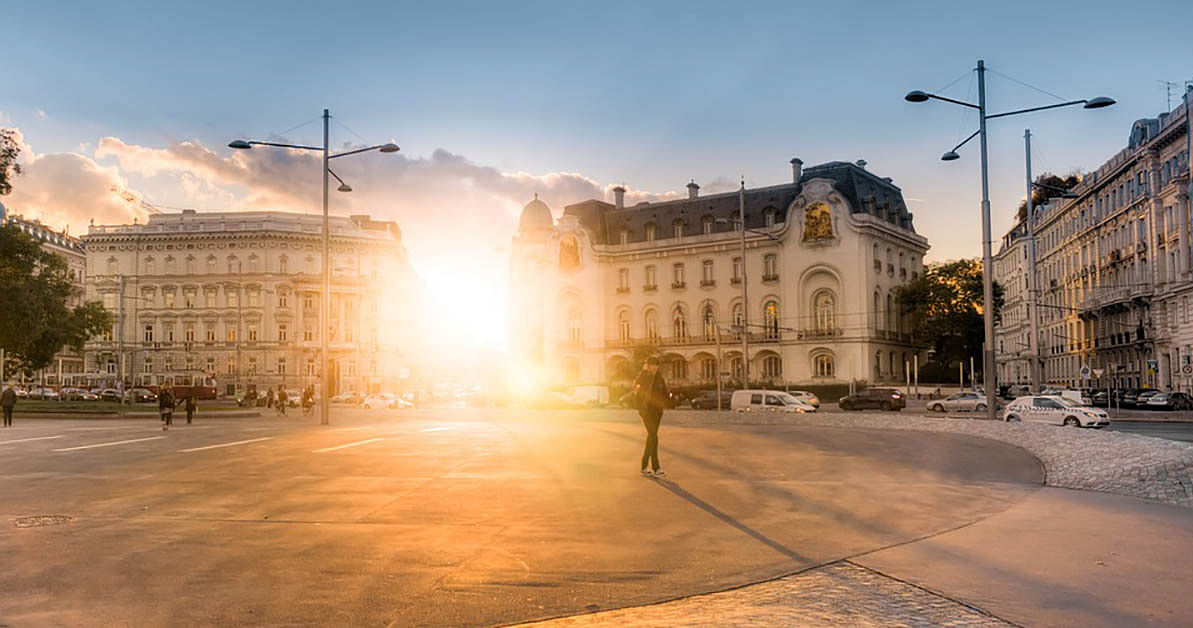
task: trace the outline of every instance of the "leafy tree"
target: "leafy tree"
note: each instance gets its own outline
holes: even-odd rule
[[[33,371],[48,366],[57,352],[66,345],[80,351],[86,340],[102,332],[111,324],[111,316],[100,303],[92,302],[72,308],[68,306],[68,299],[77,294],[78,289],[71,281],[68,267],[63,259],[41,247],[39,242],[24,233],[14,225],[2,225],[0,229],[0,298],[4,299],[0,312],[0,345],[13,365]]]
[[[1042,185],[1033,186],[1032,202],[1034,207],[1038,207],[1044,204],[1050,199],[1060,196],[1080,183],[1080,179],[1077,173],[1071,173],[1063,177],[1048,173],[1043,173],[1036,178],[1035,182]],[[1020,202],[1017,214],[1019,220],[1026,219],[1026,200]]]
[[[15,129],[0,129],[0,195],[8,195],[12,189],[12,178],[21,173],[21,168],[17,161],[20,149],[17,142]]]
[[[900,309],[904,317],[910,324],[914,342],[932,351],[932,361],[948,367],[974,356],[980,361],[984,341],[982,264],[980,259],[962,259],[928,266],[923,276],[896,289]],[[1003,302],[1002,286],[994,284],[994,311],[996,319]]]

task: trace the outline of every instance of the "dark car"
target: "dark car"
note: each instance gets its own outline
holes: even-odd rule
[[[717,402],[717,394],[714,389],[713,391],[702,391],[690,400],[690,404],[693,409],[715,409],[718,407]],[[732,392],[724,390],[721,394],[721,403],[720,407],[723,409],[729,409],[732,396]]]
[[[892,388],[869,388],[841,398],[838,403],[841,410],[865,409],[869,408],[880,409],[884,411],[897,411],[906,407],[906,399],[902,393]]]
[[[107,389],[103,389],[100,393],[100,397],[102,401],[117,402],[121,401],[120,392],[116,389],[109,388]]]
[[[1188,410],[1193,409],[1193,397],[1186,393],[1180,392],[1163,392],[1154,394],[1147,398],[1147,408],[1161,410]],[[1144,403],[1140,400],[1140,407]]]

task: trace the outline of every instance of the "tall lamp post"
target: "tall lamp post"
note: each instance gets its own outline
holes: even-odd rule
[[[986,107],[985,68],[983,60],[978,60],[976,69],[978,81],[978,103],[974,104],[918,90],[909,91],[905,96],[907,102],[920,103],[933,99],[979,110],[979,129],[942,156],[943,161],[959,160],[958,150],[976,136],[980,139],[982,243],[983,247],[983,302],[984,336],[983,361],[987,415],[992,420],[997,418],[997,404],[994,347],[994,328],[992,263],[987,138],[987,120],[1081,104],[1086,109],[1096,109],[1113,105],[1116,101],[1107,97],[1076,100],[988,115]]]
[[[234,149],[250,149],[254,146],[266,146],[305,150],[318,151],[322,153],[322,206],[323,222],[322,245],[322,287],[320,332],[321,354],[321,379],[320,422],[326,426],[329,422],[330,374],[329,334],[327,328],[330,323],[330,235],[328,205],[329,175],[334,177],[341,183],[337,190],[341,192],[349,192],[353,189],[330,170],[329,163],[331,159],[377,150],[383,153],[399,152],[399,147],[393,142],[351,150],[334,154],[329,154],[329,132],[330,114],[328,109],[324,109],[322,114],[323,124],[323,146],[313,146],[257,141],[235,140],[227,145]]]
[[[1031,357],[1030,373],[1032,392],[1039,392],[1042,382],[1038,329],[1038,292],[1036,272],[1036,242],[1034,232],[1034,188],[1040,188],[1057,194],[1064,199],[1076,199],[1078,195],[1067,190],[1035,182],[1033,178],[1031,163],[1031,130],[1026,128],[1024,135],[1026,174],[1026,219],[1028,254],[1028,264],[1027,281],[1030,336],[1029,350]]]

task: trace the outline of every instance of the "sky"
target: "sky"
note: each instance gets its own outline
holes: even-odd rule
[[[1119,2],[664,2],[202,2],[44,2],[10,0],[0,5],[7,61],[0,83],[0,125],[20,130],[25,171],[2,202],[12,210],[80,234],[89,223],[129,222],[138,211],[110,190],[114,185],[162,208],[319,210],[319,165],[310,155],[268,150],[232,151],[225,144],[235,138],[321,142],[318,115],[331,108],[333,146],[356,146],[394,140],[403,151],[346,158],[335,169],[355,190],[332,198],[333,213],[366,213],[400,222],[415,267],[433,287],[433,304],[445,326],[491,347],[503,343],[506,259],[518,212],[537,192],[558,215],[565,203],[609,195],[610,187],[625,184],[631,201],[674,196],[693,178],[705,192],[731,190],[740,176],[752,187],[785,182],[796,155],[807,164],[859,160],[903,189],[918,231],[930,240],[929,261],[981,255],[979,163],[976,143],[963,148],[961,160],[941,163],[939,156],[976,128],[976,113],[944,103],[910,104],[901,97],[912,88],[976,99],[975,60],[986,60],[988,103],[993,112],[1107,94],[1119,104],[1090,112],[1077,107],[990,122],[990,165],[994,239],[1007,230],[1024,191],[1023,130],[1032,128],[1035,172],[1091,171],[1125,145],[1133,121],[1166,110],[1165,81],[1193,80],[1193,47],[1185,2],[1164,0],[1137,7]],[[468,325],[477,310],[490,312],[488,326]]]

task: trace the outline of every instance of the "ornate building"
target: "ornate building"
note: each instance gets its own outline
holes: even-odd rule
[[[42,224],[37,220],[26,219],[20,215],[10,215],[4,206],[0,203],[0,222],[17,228],[40,243],[43,249],[63,259],[67,266],[69,276],[78,292],[68,300],[67,307],[74,308],[84,303],[84,288],[86,268],[86,259],[82,241],[66,233],[55,230]],[[36,383],[48,385],[63,385],[72,384],[81,379],[84,368],[83,355],[67,347],[56,354],[53,362],[50,366],[35,373]]]
[[[687,199],[624,206],[624,188],[614,188],[615,204],[594,199],[567,206],[557,223],[547,205],[536,198],[524,207],[512,249],[511,344],[529,369],[538,369],[550,383],[602,383],[631,376],[628,370],[635,347],[657,347],[670,380],[679,385],[713,385],[719,371],[740,383],[744,369],[742,333],[747,333],[749,382],[772,385],[841,383],[847,381],[902,382],[914,352],[893,298],[893,288],[920,275],[928,241],[917,234],[899,188],[855,163],[832,162],[804,169],[795,158],[791,183],[703,197],[693,181]],[[743,198],[745,210],[744,261],[738,212]]]
[[[1037,263],[1036,268],[1039,308],[1039,342],[1045,383],[1085,386],[1151,386],[1189,391],[1193,382],[1193,263],[1190,227],[1188,129],[1185,104],[1170,112],[1134,122],[1127,146],[1083,179],[1073,191],[1078,198],[1058,200],[1036,210]],[[996,264],[996,280],[1004,284],[1011,280],[1008,273],[1027,273],[1026,257],[1022,268]],[[1004,351],[1009,351],[1010,338],[1022,332],[1005,325],[995,332]],[[1103,379],[1083,380],[1080,371],[1085,367],[1103,370]],[[1007,238],[1017,239],[1018,225]],[[1011,358],[1003,356],[999,361],[1008,364]]]
[[[85,237],[88,300],[100,300],[116,317],[112,331],[87,343],[87,375],[94,383],[139,385],[186,384],[217,386],[221,395],[242,392],[251,384],[261,389],[279,384],[293,390],[317,382],[319,375],[322,216],[279,212],[198,213],[188,209],[180,213],[151,215],[147,224],[92,226]],[[333,391],[398,391],[408,376],[419,325],[411,303],[419,291],[395,222],[353,216],[331,218],[332,301],[329,325]]]

